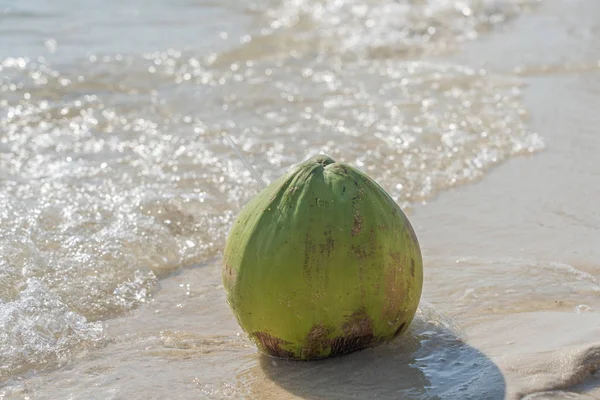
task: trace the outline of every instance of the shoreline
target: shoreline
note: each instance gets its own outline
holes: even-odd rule
[[[600,215],[592,200],[600,197],[600,172],[600,165],[594,160],[600,146],[597,128],[600,86],[600,46],[589,48],[583,47],[580,38],[598,28],[591,16],[600,12],[600,4],[580,1],[565,4],[558,1],[548,1],[540,5],[536,12],[524,15],[501,29],[469,44],[453,58],[457,61],[511,74],[520,66],[526,65],[541,72],[520,75],[525,84],[522,90],[523,101],[529,113],[528,127],[542,136],[546,144],[544,151],[525,157],[515,157],[490,170],[484,179],[445,192],[433,201],[416,209],[412,219],[419,229],[422,246],[430,259],[476,257],[480,260],[502,260],[498,264],[522,263],[522,269],[545,263],[556,263],[595,287],[600,277],[600,247],[594,245],[600,235]],[[467,341],[488,355],[500,368],[507,382],[507,398],[520,398],[525,395],[548,390],[570,389],[596,398],[600,397],[600,376],[594,375],[600,364],[599,348],[600,318],[597,313],[600,305],[593,286],[588,296],[578,294],[575,286],[572,305],[557,291],[555,303],[537,305],[539,310],[496,317],[495,321],[465,328]],[[569,62],[589,66],[589,68],[559,68]],[[451,307],[440,298],[434,305],[451,312]],[[433,286],[432,270],[426,282]],[[554,71],[549,67],[535,68],[544,64],[554,66]],[[547,37],[562,39],[551,43]],[[543,60],[534,64],[529,60]],[[549,279],[547,285],[556,283]]]

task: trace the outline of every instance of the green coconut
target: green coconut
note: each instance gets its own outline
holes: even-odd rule
[[[231,229],[224,252],[223,280],[228,302],[241,327],[262,351],[277,357],[306,360],[337,356],[380,344],[397,336],[407,329],[417,310],[423,283],[422,259],[417,237],[408,219],[393,199],[374,181],[362,172],[325,156],[316,156],[297,166],[264,189],[244,207]]]

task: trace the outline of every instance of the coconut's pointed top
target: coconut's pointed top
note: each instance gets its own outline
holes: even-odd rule
[[[337,162],[327,155],[320,154],[315,156],[314,156],[307,160],[307,162],[312,163],[316,163],[321,164],[324,166]]]

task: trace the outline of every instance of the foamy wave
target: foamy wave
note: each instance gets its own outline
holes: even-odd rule
[[[0,301],[0,352],[3,361],[0,367],[0,377],[19,370],[25,370],[31,368],[43,368],[53,364],[61,364],[69,360],[73,348],[82,345],[90,346],[100,344],[103,338],[102,324],[98,322],[89,322],[85,317],[69,310],[68,306],[55,294],[48,290],[39,280],[31,279],[26,282],[24,290],[19,293],[17,299],[7,302]]]
[[[587,281],[591,283],[597,284],[598,280],[594,276],[571,265],[566,263],[553,261],[543,261],[531,259],[522,259],[509,257],[497,259],[484,259],[476,257],[461,257],[456,260],[456,264],[473,264],[496,265],[500,266],[503,265],[521,268],[529,268],[555,271],[562,274],[570,275],[581,281]]]
[[[600,304],[594,300],[600,292],[600,285],[594,276],[571,265],[559,262],[513,258],[508,257],[495,259],[476,257],[461,257],[451,264],[443,260],[434,261],[434,273],[430,279],[431,285],[452,279],[453,285],[449,291],[437,290],[437,299],[428,299],[433,302],[452,300],[453,308],[447,312],[454,315],[468,311],[473,317],[463,318],[464,324],[471,325],[480,320],[492,319],[506,314],[539,311],[552,311],[559,310],[578,315],[596,312]]]

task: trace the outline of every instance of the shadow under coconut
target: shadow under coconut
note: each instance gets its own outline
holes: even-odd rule
[[[396,399],[505,399],[505,379],[496,365],[481,352],[461,341],[448,327],[419,313],[406,333],[390,343],[340,357],[316,361],[294,361],[272,358],[262,354],[260,364],[266,375],[279,386],[295,395],[308,399],[364,399],[371,398]]]

